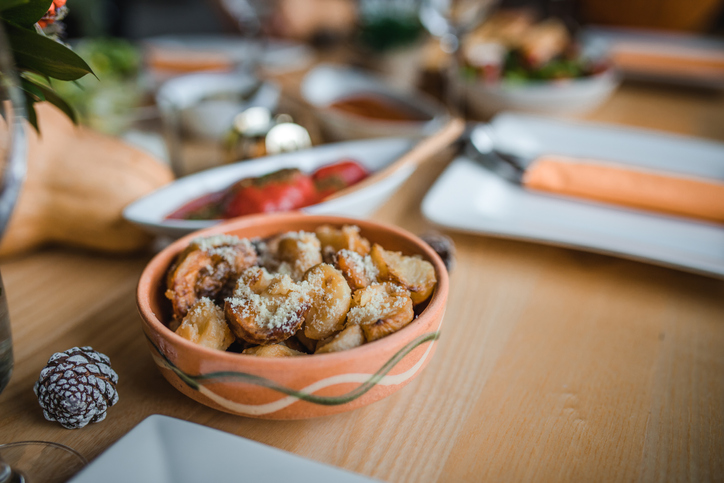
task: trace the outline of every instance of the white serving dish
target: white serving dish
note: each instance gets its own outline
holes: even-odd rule
[[[220,222],[219,220],[163,220],[166,216],[186,203],[203,195],[223,189],[243,178],[259,176],[284,168],[295,167],[310,173],[319,167],[347,158],[353,158],[370,172],[377,171],[391,164],[414,146],[414,140],[407,138],[389,138],[329,144],[301,151],[260,158],[211,169],[181,178],[130,204],[123,212],[124,218],[155,234],[178,237]],[[357,217],[365,217],[373,212],[396,191],[399,186],[411,175],[415,168],[409,167],[398,171],[377,183],[360,190],[327,202],[306,207],[301,210],[311,214],[333,214]]]
[[[170,127],[177,123],[189,133],[202,138],[216,140],[221,139],[230,129],[234,116],[250,106],[265,106],[273,112],[279,102],[280,90],[278,86],[269,82],[264,82],[248,100],[235,102],[226,100],[203,100],[211,96],[223,94],[238,94],[240,97],[255,90],[259,81],[247,72],[233,72],[231,73],[198,73],[176,77],[164,83],[159,89],[156,95],[156,101],[165,124]]]
[[[720,225],[591,202],[531,192],[504,180],[465,156],[455,159],[423,199],[423,216],[437,225],[451,229],[583,249],[724,278],[724,226]],[[724,144],[692,138],[618,126],[567,122],[526,115],[502,114],[492,120],[491,124],[498,149],[528,158],[547,153],[616,161],[640,167],[656,169],[724,181]]]
[[[250,481],[257,483],[288,482],[309,483],[328,482],[351,483],[368,483],[376,480],[314,461],[250,440],[193,423],[160,415],[152,415],[144,420],[71,479],[70,483],[184,483]]]
[[[590,77],[550,82],[540,81],[530,81],[522,83],[502,82],[492,84],[459,80],[467,104],[477,116],[487,117],[502,111],[518,111],[556,115],[581,114],[591,111],[600,105],[611,95],[618,85],[618,78],[613,70],[609,69],[601,73]]]
[[[321,64],[309,72],[301,82],[301,92],[303,99],[317,109],[317,115],[325,131],[334,139],[341,140],[386,137],[421,137],[432,134],[443,126],[449,119],[449,115],[445,107],[434,99],[422,93],[394,88],[378,78],[361,70],[330,64]],[[373,94],[388,98],[429,116],[429,121],[383,121],[347,113],[328,107],[336,101],[357,94]]]
[[[624,65],[616,65],[623,78],[685,86],[691,86],[724,89],[724,72],[721,67],[724,63],[724,39],[679,32],[669,32],[630,28],[598,27],[594,26],[584,29],[583,36],[585,44],[611,57],[615,65],[617,54],[634,54],[653,57],[665,62],[659,66],[642,65],[628,62]],[[686,69],[680,67],[682,61],[713,61],[719,65],[719,69],[709,68]]]
[[[161,55],[165,52],[169,52],[174,56],[183,53],[190,57],[203,57],[209,54],[226,58],[230,64],[240,66],[248,64],[250,60],[256,61],[266,70],[279,73],[299,70],[308,66],[314,59],[314,51],[308,46],[303,44],[280,39],[266,39],[263,43],[229,35],[164,35],[144,39],[143,44],[148,48],[154,49],[156,55]]]

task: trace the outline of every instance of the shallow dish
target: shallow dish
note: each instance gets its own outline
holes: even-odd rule
[[[229,71],[243,67],[252,67],[255,62],[266,71],[277,73],[289,72],[306,68],[314,59],[314,51],[306,45],[280,39],[266,39],[262,42],[248,40],[238,36],[224,35],[165,35],[143,39],[142,43],[146,50],[146,61],[156,79],[164,79],[186,72],[215,69]]]
[[[414,140],[396,138],[329,144],[302,151],[266,157],[211,169],[181,178],[129,205],[123,212],[124,218],[155,234],[177,237],[218,224],[221,220],[165,220],[166,216],[190,201],[206,194],[220,190],[243,178],[263,175],[279,169],[295,167],[310,174],[318,167],[336,162],[343,158],[351,158],[357,161],[370,172],[378,171],[394,162],[414,145]],[[334,214],[359,217],[367,216],[376,210],[414,171],[414,166],[401,169],[379,182],[360,190],[330,201],[303,208],[303,212],[313,214]]]
[[[511,110],[547,114],[580,114],[591,111],[600,105],[611,95],[618,85],[617,75],[609,69],[601,73],[590,77],[549,82],[543,81],[531,81],[522,83],[503,82],[488,84],[481,82],[473,82],[459,81],[467,103],[475,114],[482,117],[487,117],[501,111]]]
[[[576,199],[533,192],[505,180],[473,160],[464,156],[453,161],[425,196],[421,210],[428,220],[445,228],[582,249],[724,278],[724,227],[717,224]],[[495,117],[490,123],[497,149],[529,159],[545,153],[592,159],[611,160],[643,169],[660,170],[701,178],[724,181],[724,144],[698,139],[626,127],[580,122],[567,122],[527,115],[505,113]]]
[[[720,38],[682,33],[629,28],[589,27],[583,31],[584,43],[599,51],[605,51],[624,78],[649,82],[657,82],[675,85],[724,89],[724,42]]]
[[[443,104],[420,92],[412,92],[393,88],[381,80],[361,70],[330,64],[321,64],[310,71],[304,78],[301,84],[301,92],[305,101],[317,108],[317,116],[328,135],[337,140],[399,136],[410,137],[420,137],[432,134],[443,126],[449,119],[449,115]],[[427,116],[430,120],[420,121],[385,121],[347,113],[329,107],[334,102],[357,94],[371,94],[386,98]]]
[[[161,415],[152,415],[145,419],[69,481],[73,483],[184,483],[238,481],[242,473],[244,480],[258,483],[273,483],[283,481],[293,481],[297,483],[316,483],[322,481],[332,481],[340,483],[361,483],[377,481],[357,474],[297,456],[270,446],[197,424]]]
[[[448,276],[442,260],[425,242],[400,228],[373,222],[340,217],[304,215],[298,212],[244,217],[182,238],[159,253],[142,272],[137,291],[137,302],[143,321],[143,328],[154,360],[165,378],[181,392],[205,405],[234,414],[267,419],[300,419],[322,416],[356,409],[388,396],[410,382],[425,366],[433,355],[443,318],[448,295]],[[264,237],[288,231],[312,231],[321,224],[357,224],[362,235],[388,249],[421,256],[434,265],[438,284],[425,310],[406,327],[384,338],[347,351],[334,353],[282,358],[265,358],[213,350],[189,342],[168,329],[162,320],[168,310],[162,287],[167,269],[175,257],[195,237],[227,233],[242,237]]]

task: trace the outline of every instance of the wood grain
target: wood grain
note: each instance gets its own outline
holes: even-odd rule
[[[3,262],[0,267],[8,293],[17,366],[9,386],[0,396],[0,442],[35,439],[55,441],[72,446],[92,459],[150,414],[158,413],[189,420],[262,442],[313,459],[389,481],[722,481],[724,470],[724,282],[654,266],[578,251],[488,237],[452,234],[458,249],[458,265],[453,273],[448,310],[437,353],[421,376],[390,398],[356,411],[316,420],[283,422],[247,419],[215,411],[182,396],[160,376],[145,345],[133,297],[137,279],[149,256],[114,258],[63,249],[47,249],[32,256]],[[120,401],[102,422],[73,432],[44,420],[31,388],[50,354],[76,345],[89,345],[109,355],[120,377]],[[708,94],[626,85],[591,118],[724,139],[723,122],[710,126],[705,119],[722,121],[724,99]],[[447,152],[424,165],[374,217],[419,232],[428,228],[418,209],[423,196],[452,156]]]

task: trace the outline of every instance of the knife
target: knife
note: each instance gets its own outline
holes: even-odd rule
[[[724,224],[724,182],[673,173],[654,171],[613,162],[551,155],[539,156],[531,161],[496,150],[494,140],[489,125],[477,125],[470,131],[467,154],[489,170],[507,180],[522,186],[530,190],[596,201],[661,213],[698,219]]]

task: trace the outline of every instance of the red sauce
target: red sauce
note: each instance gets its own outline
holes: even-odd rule
[[[331,104],[330,108],[336,109],[351,114],[368,118],[389,121],[398,121],[417,122],[431,120],[430,116],[420,111],[396,101],[382,96],[371,94],[365,94],[343,98]]]
[[[200,197],[189,202],[171,213],[164,219],[171,220],[175,219],[182,220],[217,219],[221,218],[220,204],[224,196],[225,192],[214,192]]]

